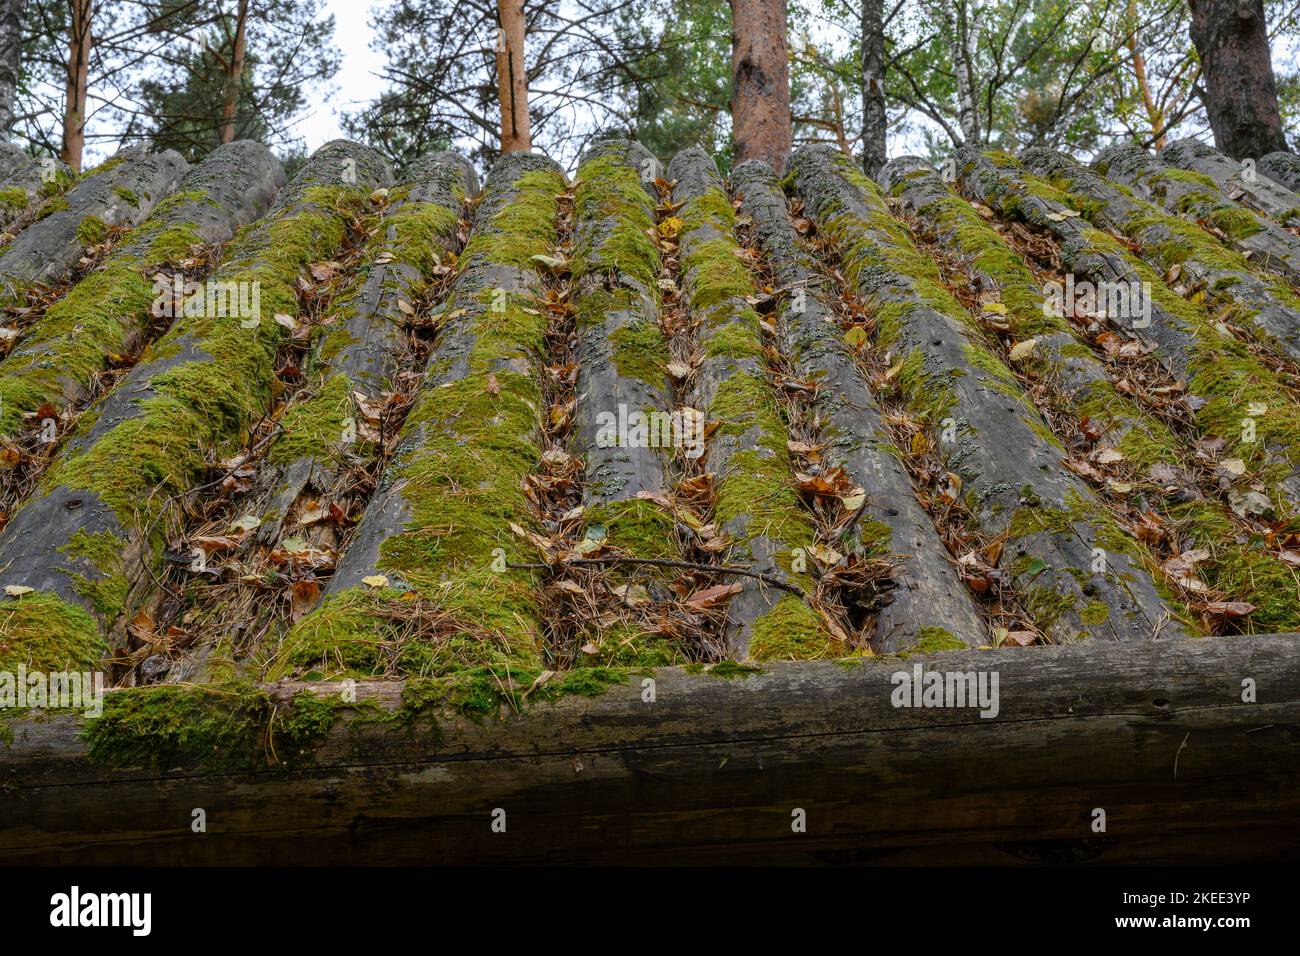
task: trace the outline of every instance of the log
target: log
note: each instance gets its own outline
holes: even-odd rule
[[[1300,195],[1300,157],[1293,153],[1277,151],[1267,154],[1260,159],[1256,169],[1278,185]]]
[[[173,276],[167,267],[190,255],[193,245],[226,243],[240,227],[263,215],[285,178],[279,163],[265,146],[246,140],[221,146],[182,178],[174,201],[160,203],[142,223],[113,248],[106,259],[36,321],[0,365],[0,434],[15,434],[25,422],[25,414],[46,406],[59,410],[90,398],[93,382],[115,356],[130,356],[143,346],[152,326],[171,318],[178,305],[171,287],[157,288],[155,275]],[[161,299],[170,307],[167,314],[157,311]]]
[[[50,283],[66,278],[81,257],[85,247],[104,233],[106,227],[134,226],[150,213],[154,206],[174,190],[189,166],[174,149],[151,155],[144,147],[130,147],[115,155],[50,204],[51,212],[34,222],[0,250],[0,303],[19,303],[24,290],[33,283]]]
[[[987,643],[988,637],[980,616],[932,522],[919,503],[905,467],[893,451],[878,402],[851,357],[819,287],[822,280],[807,249],[800,242],[774,174],[765,163],[751,160],[732,169],[733,186],[742,203],[738,211],[751,218],[777,285],[787,291],[775,312],[781,347],[802,379],[819,381],[817,404],[827,420],[828,462],[844,468],[852,484],[867,489],[865,511],[854,530],[860,542],[863,527],[887,528],[887,539],[879,544],[895,564],[892,589],[876,615],[872,644],[875,650],[892,653],[913,648],[926,628],[943,627],[969,647]]]
[[[1266,343],[1293,361],[1300,360],[1300,299],[1281,279],[1258,277],[1246,259],[1225,248],[1201,228],[1166,213],[1153,204],[1126,194],[1094,171],[1057,151],[1033,147],[1022,152],[1021,163],[1039,177],[1063,184],[1073,194],[1090,199],[1086,214],[1098,225],[1136,241],[1143,259],[1168,276],[1175,266],[1181,267],[1173,291],[1189,293],[1198,286],[1203,287],[1207,301],[1214,306],[1233,305],[1237,321],[1251,323]]]
[[[1169,144],[1160,154],[1163,160],[1179,168],[1207,176],[1227,194],[1229,198],[1265,214],[1284,226],[1300,226],[1300,197],[1266,177],[1246,173],[1242,163],[1195,139],[1185,138]]]
[[[45,200],[61,194],[73,178],[71,171],[58,160],[51,160],[50,173],[46,173],[46,165],[6,142],[0,142],[0,234],[16,235],[36,216]]]
[[[988,205],[1003,216],[1020,221],[1055,238],[1064,267],[1078,280],[1086,279],[1100,289],[1103,282],[1130,290],[1146,289],[1150,310],[1147,328],[1135,328],[1135,315],[1101,316],[1111,330],[1125,338],[1157,344],[1155,353],[1193,393],[1208,400],[1193,413],[1201,434],[1226,439],[1225,453],[1266,466],[1271,492],[1293,510],[1300,500],[1300,408],[1285,400],[1286,390],[1275,374],[1240,344],[1221,335],[1211,314],[1173,292],[1156,272],[1108,233],[1089,227],[1069,197],[1031,174],[1012,158],[964,147],[955,153],[961,193]],[[1258,426],[1257,434],[1243,431],[1243,411],[1259,403],[1268,413],[1252,419]]]
[[[759,316],[748,302],[758,294],[752,275],[738,256],[734,214],[713,159],[699,147],[679,151],[668,166],[674,203],[682,203],[679,243],[683,294],[698,349],[690,391],[693,406],[720,425],[707,442],[703,465],[714,474],[714,521],[731,540],[726,563],[748,564],[761,573],[812,592],[811,575],[796,569],[795,552],[815,544],[812,522],[795,489],[788,447],[789,436],[763,363]],[[755,579],[745,579],[728,604],[725,637],[729,654],[737,659],[803,659],[836,655],[843,652],[816,613],[797,597],[778,594]]]
[[[574,359],[577,363],[571,449],[583,463],[583,521],[587,528],[604,527],[607,545],[638,559],[684,559],[671,510],[640,495],[647,492],[661,497],[668,492],[667,471],[676,435],[609,435],[609,415],[619,419],[676,412],[676,402],[666,369],[672,356],[660,322],[659,274],[661,259],[655,232],[655,182],[663,173],[659,162],[639,143],[606,139],[586,150],[578,168],[574,207],[574,247],[571,265],[576,286]],[[573,636],[575,647],[559,649],[562,657],[592,664],[664,664],[680,662],[681,649],[647,631],[638,620]],[[622,584],[642,580],[658,600],[669,598],[665,574],[620,573],[616,568],[613,577]],[[589,640],[595,652],[582,653]]]
[[[37,495],[16,513],[0,537],[0,582],[35,589],[0,605],[5,637],[0,642],[0,662],[52,668],[93,664],[108,646],[125,649],[130,622],[157,596],[154,580],[163,537],[162,521],[175,513],[178,498],[203,481],[209,452],[228,453],[257,418],[269,412],[277,346],[286,332],[274,315],[298,313],[298,275],[310,262],[333,255],[346,232],[346,203],[364,203],[371,189],[392,179],[386,163],[373,151],[348,141],[334,141],[318,150],[289,185],[281,190],[268,214],[233,242],[213,279],[240,287],[240,308],[202,309],[203,315],[183,317],[149,349],[128,374],[90,410],[86,422],[61,451]]]
[[[10,717],[11,744],[0,744],[0,859],[11,865],[169,864],[628,863],[956,859],[1009,863],[1027,859],[1120,862],[1238,861],[1296,847],[1300,811],[1300,634],[955,652],[908,659],[773,664],[732,679],[679,667],[626,676],[598,696],[565,695],[471,718],[436,707],[391,721],[409,684],[359,683],[356,709],[340,708],[329,730],[280,764],[214,769],[211,750],[161,769],[133,761],[92,759],[81,734],[88,720],[69,711]],[[985,719],[976,708],[893,706],[898,677],[915,669],[998,674],[999,713]],[[285,684],[264,689],[281,706],[300,693],[337,694],[337,685]],[[119,711],[112,698],[157,692],[135,688],[109,692],[104,720]],[[192,832],[195,807],[206,812],[206,833]],[[805,811],[806,833],[792,831],[796,810]],[[1098,809],[1105,812],[1105,832],[1095,831]],[[506,831],[492,832],[504,812]]]
[[[909,413],[932,437],[949,470],[961,476],[963,503],[981,532],[989,538],[1006,536],[1002,564],[1023,595],[1038,629],[1056,643],[1100,636],[1113,640],[1149,639],[1167,626],[1182,634],[1145,568],[1143,548],[1120,532],[1088,486],[1064,467],[1064,450],[1045,436],[1051,432],[1010,372],[984,342],[974,319],[944,286],[937,268],[917,251],[875,185],[832,148],[813,146],[795,152],[789,168],[796,188],[822,235],[836,244],[844,258],[844,276],[877,316],[876,347],[901,365],[896,377]]]
[[[1250,256],[1252,265],[1272,271],[1295,282],[1300,281],[1300,238],[1270,219],[1232,201],[1213,181],[1201,176],[1193,176],[1168,164],[1158,155],[1153,155],[1135,144],[1117,144],[1100,152],[1091,164],[1098,173],[1129,188],[1139,197],[1161,205],[1169,212],[1184,215],[1217,229],[1219,238],[1238,252]]]

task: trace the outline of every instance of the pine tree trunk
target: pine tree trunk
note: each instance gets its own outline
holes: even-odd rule
[[[248,0],[242,0],[239,4],[230,70],[227,78],[222,119],[219,132],[221,144],[230,143],[234,138],[235,124],[246,56],[246,33],[248,9]]]
[[[862,96],[863,118],[862,132],[863,146],[863,168],[868,176],[874,176],[885,163],[887,122],[884,92],[884,69],[883,0],[862,0]]]
[[[1272,67],[1262,0],[1190,0],[1192,19],[1190,34],[1203,66],[1204,86],[1203,98],[1218,148],[1234,158],[1258,158],[1270,152],[1288,149],[1282,128]]]
[[[500,26],[496,54],[499,99],[501,110],[501,150],[502,154],[530,151],[532,146],[528,102],[528,85],[525,56],[525,23],[522,0],[499,0],[498,13]]]
[[[14,104],[21,68],[22,19],[26,0],[0,0],[0,141],[7,140],[13,123],[14,115]]]
[[[780,172],[791,148],[791,116],[785,0],[731,0],[733,26],[732,41],[732,60],[733,76],[731,110],[733,122],[734,160],[736,164],[753,159],[765,161],[775,172]]]
[[[75,172],[81,173],[87,100],[88,70],[92,40],[91,32],[92,0],[70,0],[69,52],[67,62],[62,144],[60,158]]]

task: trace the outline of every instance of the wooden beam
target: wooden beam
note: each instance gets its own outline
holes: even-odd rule
[[[339,720],[300,768],[216,773],[185,765],[165,771],[95,765],[78,736],[85,718],[64,712],[10,720],[13,743],[0,746],[0,858],[9,863],[398,863],[853,859],[1094,859],[1102,861],[1260,858],[1300,847],[1300,634],[943,653],[922,657],[770,665],[760,673],[728,679],[674,667],[634,676],[597,697],[568,696],[479,721],[448,713],[399,724]],[[999,714],[983,719],[975,709],[894,707],[894,674],[918,667],[998,674]],[[397,708],[400,683],[357,684],[359,701]],[[303,690],[337,694],[338,684],[282,684],[271,690],[281,700]],[[195,808],[206,813],[207,833],[190,832]],[[506,832],[493,833],[493,810],[505,810]],[[795,810],[806,813],[806,833],[792,831]],[[1106,811],[1105,833],[1092,830],[1097,808]],[[1243,702],[1243,681],[1253,682],[1255,702]]]

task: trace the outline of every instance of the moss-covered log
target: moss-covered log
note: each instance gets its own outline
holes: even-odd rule
[[[25,416],[46,405],[57,410],[88,398],[95,376],[117,357],[131,355],[142,346],[152,324],[169,319],[176,301],[171,283],[161,288],[154,281],[160,273],[170,280],[166,267],[192,254],[196,245],[226,243],[239,227],[263,215],[285,178],[278,162],[265,146],[246,140],[221,146],[184,176],[177,191],[157,205],[147,219],[114,249],[106,260],[45,312],[0,365],[0,435],[14,435],[25,423]]]
[[[1083,482],[1064,468],[1064,451],[1008,369],[984,341],[978,323],[948,291],[934,262],[918,252],[902,225],[894,218],[877,186],[832,148],[806,147],[789,164],[793,180],[819,230],[839,248],[847,280],[875,311],[877,347],[898,362],[897,381],[911,414],[929,430],[952,470],[963,478],[963,502],[986,535],[1006,537],[1002,560],[1027,600],[1027,608],[1038,628],[1054,642],[1083,638],[1142,639],[1163,631],[1180,633],[1145,566],[1149,558],[1143,546],[1126,534]]]
[[[392,179],[386,163],[376,153],[353,143],[338,140],[319,149],[290,184],[280,191],[269,213],[236,238],[212,279],[238,288],[239,307],[207,309],[180,318],[118,385],[84,415],[80,426],[45,477],[36,496],[17,512],[0,537],[0,583],[35,589],[0,605],[0,670],[22,663],[47,670],[95,665],[111,636],[117,645],[134,613],[150,598],[166,520],[179,497],[202,481],[212,457],[233,452],[252,423],[270,410],[275,383],[275,356],[285,330],[275,315],[297,316],[299,274],[309,263],[331,256],[343,241],[349,220],[365,204],[370,191]]]
[[[765,371],[759,317],[750,303],[758,291],[735,235],[735,215],[713,161],[703,150],[692,148],[677,153],[669,167],[674,202],[683,204],[679,214],[683,223],[679,243],[685,300],[700,350],[692,393],[693,405],[720,425],[707,443],[705,462],[715,476],[715,522],[732,541],[727,557],[759,571],[813,590],[809,573],[797,570],[799,554],[815,543],[811,518],[803,507],[793,482],[786,426]],[[844,654],[814,610],[796,596],[776,593],[756,580],[746,579],[728,605],[726,641],[730,652],[739,659],[807,659]]]
[[[1075,206],[1083,204],[1028,172],[1006,153],[983,153],[965,146],[956,155],[961,192],[1010,218],[1019,220],[1056,238],[1063,264],[1077,282],[1088,280],[1096,291],[1108,288],[1123,292],[1131,306],[1112,315],[1099,313],[1116,333],[1132,339],[1149,339],[1159,345],[1154,355],[1165,362],[1197,398],[1194,421],[1202,434],[1225,440],[1224,458],[1239,458],[1270,487],[1279,513],[1290,513],[1300,500],[1300,411],[1276,375],[1244,343],[1222,333],[1214,316],[1170,289],[1161,276],[1112,235],[1090,225]],[[1151,308],[1149,316],[1131,307],[1135,295]]]
[[[34,282],[49,283],[66,278],[81,257],[86,246],[103,241],[111,227],[134,227],[176,188],[189,166],[173,149],[153,155],[143,147],[130,147],[92,171],[64,194],[47,199],[39,219],[0,249],[0,305],[20,304],[26,289]]]
[[[1123,456],[1119,474],[1127,481],[1145,482],[1156,466],[1179,469],[1195,455],[1158,416],[1115,389],[1105,366],[1063,316],[1051,306],[1033,273],[991,224],[953,190],[922,160],[906,158],[892,161],[879,174],[883,185],[943,248],[957,255],[975,279],[982,296],[1001,304],[1012,342],[1035,341],[1031,355],[1020,367],[1078,424],[1085,419],[1098,432],[1097,447],[1114,449]],[[1160,482],[1151,482],[1152,501],[1183,540],[1205,550],[1210,558],[1198,568],[1199,579],[1221,593],[1256,606],[1243,626],[1264,631],[1300,629],[1300,594],[1295,573],[1266,546],[1265,536],[1240,534],[1217,485],[1209,487],[1207,498],[1187,501],[1180,486],[1176,500],[1167,500]],[[1250,482],[1244,478],[1241,491],[1247,490]]]
[[[1289,152],[1273,152],[1261,157],[1257,164],[1257,170],[1282,187],[1300,196],[1300,156]]]
[[[1022,166],[1076,199],[1085,217],[1098,226],[1128,237],[1137,244],[1141,258],[1167,276],[1177,275],[1174,291],[1185,290],[1188,296],[1201,292],[1206,303],[1217,310],[1230,307],[1230,313],[1219,317],[1252,326],[1264,341],[1294,361],[1300,360],[1300,299],[1282,278],[1257,275],[1244,256],[1225,248],[1203,229],[1121,189],[1092,170],[1059,152],[1037,148],[1025,150],[1021,157]]]
[[[402,185],[391,193],[387,209],[368,225],[374,233],[362,252],[362,264],[337,293],[305,363],[311,396],[289,408],[279,421],[279,434],[271,441],[256,480],[254,513],[262,520],[254,538],[265,545],[278,541],[295,514],[295,504],[307,496],[328,498],[338,491],[343,473],[356,463],[373,459],[379,451],[374,441],[365,439],[364,413],[358,406],[358,394],[375,408],[381,407],[410,345],[410,312],[437,268],[459,251],[459,222],[468,200],[478,192],[477,180],[467,160],[456,153],[442,152],[428,155],[411,166]]]
[[[751,219],[777,285],[786,291],[776,312],[777,333],[782,348],[802,378],[818,382],[817,404],[825,419],[829,463],[842,467],[853,484],[867,490],[865,512],[854,528],[857,543],[888,558],[894,563],[893,588],[876,614],[872,644],[878,651],[891,652],[913,648],[922,637],[946,633],[968,646],[985,645],[989,640],[980,617],[928,515],[920,505],[907,472],[889,438],[879,404],[847,350],[843,337],[817,288],[820,278],[810,254],[800,241],[775,176],[764,163],[753,161],[739,165],[732,173],[733,190],[741,200],[740,213]]]
[[[667,494],[666,470],[677,434],[672,433],[674,394],[668,378],[669,346],[659,323],[660,298],[658,284],[661,262],[656,230],[654,182],[662,174],[657,160],[639,144],[614,139],[594,144],[584,155],[578,168],[574,202],[574,244],[571,269],[577,288],[573,305],[578,324],[574,352],[577,368],[572,450],[584,463],[583,509],[587,529],[603,528],[606,544],[637,558],[683,558],[672,512],[641,493]],[[619,623],[590,637],[597,651],[581,654],[584,663],[650,666],[680,662],[681,647],[635,622]],[[645,420],[670,423],[668,430],[637,426]],[[630,422],[626,434],[610,428],[610,422]]]
[[[1252,266],[1274,272],[1295,282],[1300,281],[1300,237],[1267,217],[1233,202],[1211,179],[1170,166],[1158,155],[1153,155],[1135,144],[1117,144],[1100,152],[1092,164],[1096,171],[1141,198],[1162,206],[1165,210],[1201,224],[1222,242],[1249,259]]]
[[[1170,143],[1161,153],[1162,160],[1185,171],[1208,177],[1233,200],[1262,212],[1284,226],[1300,226],[1300,197],[1264,176],[1247,172],[1241,163],[1206,144],[1189,137]]]
[[[535,688],[499,670],[500,682],[359,682],[350,707],[330,684],[224,688],[134,688],[108,693],[101,718],[50,712],[10,717],[11,744],[0,743],[0,856],[9,864],[266,864],[558,862],[841,861],[1088,859],[1099,861],[1243,860],[1294,845],[1300,822],[1300,635],[952,652],[907,660],[776,663],[725,678],[687,668],[665,668],[552,690],[562,677]],[[979,707],[896,707],[897,674],[996,676],[1000,687],[997,716],[982,716]],[[190,832],[193,808],[206,810],[207,833]],[[807,830],[792,833],[792,812],[803,809]],[[1106,834],[1093,831],[1097,807],[1106,811]]]
[[[536,525],[522,483],[540,460],[541,358],[545,348],[544,271],[557,243],[557,198],[566,185],[557,165],[540,155],[520,153],[503,157],[490,173],[446,308],[442,335],[391,460],[340,561],[321,606],[296,624],[275,654],[271,674],[319,672],[330,676],[439,673],[478,666],[538,666],[542,651],[535,576],[503,567],[506,562],[531,562],[537,555],[512,528],[525,532]]]
[[[44,163],[8,143],[0,143],[0,238],[0,244],[20,231],[39,213],[43,203],[56,198],[72,183],[74,175],[62,161],[54,160]]]

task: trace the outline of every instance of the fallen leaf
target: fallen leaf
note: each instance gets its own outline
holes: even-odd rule
[[[1256,609],[1255,605],[1241,601],[1217,601],[1207,603],[1203,609],[1209,616],[1228,618],[1234,618],[1243,617],[1251,613]]]
[[[379,588],[384,587],[389,583],[388,578],[384,575],[380,574],[363,577],[362,583],[371,588]]]
[[[293,623],[297,623],[314,605],[321,591],[319,583],[315,579],[309,578],[294,582],[290,590],[290,618]]]
[[[1030,338],[1018,343],[1011,348],[1008,354],[1011,361],[1020,361],[1029,357],[1035,353],[1037,342],[1037,338]]]
[[[21,596],[33,592],[35,589],[29,586],[21,585],[9,585],[4,587],[5,594],[12,597]]]
[[[703,609],[715,606],[723,602],[732,595],[743,592],[743,585],[736,583],[714,586],[694,593],[685,602],[688,606],[697,609]]]

